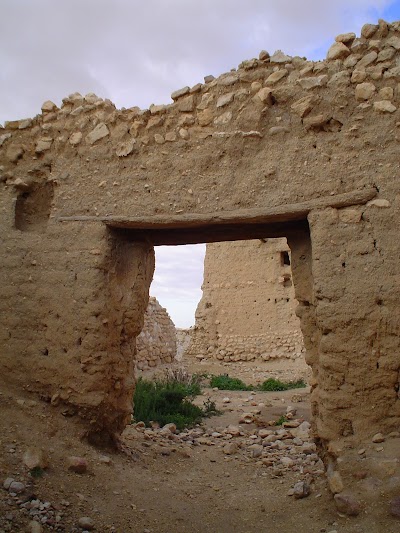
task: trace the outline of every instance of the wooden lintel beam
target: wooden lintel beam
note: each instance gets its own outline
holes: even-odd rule
[[[202,227],[212,225],[261,224],[287,222],[305,219],[311,211],[330,207],[339,208],[365,204],[377,196],[377,191],[374,187],[345,193],[321,197],[294,204],[285,204],[273,207],[265,207],[249,209],[241,209],[224,212],[212,213],[189,213],[165,215],[142,216],[60,216],[57,220],[61,222],[101,222],[112,228],[138,229],[147,230],[145,229],[189,228]]]

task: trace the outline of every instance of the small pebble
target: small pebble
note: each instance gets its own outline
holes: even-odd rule
[[[9,490],[10,485],[14,482],[14,479],[12,478],[6,478],[3,484],[3,487],[5,490]]]
[[[82,474],[86,472],[88,467],[88,464],[85,458],[75,456],[71,456],[67,458],[68,470],[69,470],[75,473]]]
[[[304,481],[300,481],[295,484],[293,488],[293,494],[296,499],[301,499],[306,497],[310,495],[311,491],[310,485]]]
[[[25,490],[25,485],[21,482],[14,481],[9,485],[9,489],[8,489],[10,493],[20,494],[21,493]]]
[[[43,529],[40,523],[36,521],[32,520],[29,524],[30,529],[30,533],[42,533]]]
[[[94,529],[95,525],[94,526],[94,521],[89,517],[81,517],[78,521],[79,528],[80,527],[88,531],[90,531]]]
[[[372,438],[372,442],[375,443],[381,443],[385,441],[385,437],[381,434],[383,433],[376,433]]]

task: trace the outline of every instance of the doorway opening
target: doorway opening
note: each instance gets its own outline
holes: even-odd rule
[[[158,443],[167,457],[171,453],[168,446],[173,442],[174,449],[190,457],[201,450],[204,457],[210,447],[214,446],[226,461],[235,460],[259,463],[260,475],[284,475],[288,470],[288,465],[303,468],[303,448],[297,448],[288,459],[286,444],[296,439],[311,453],[317,450],[310,429],[310,407],[308,393],[309,389],[264,391],[260,386],[267,376],[261,376],[260,367],[271,362],[267,358],[259,363],[257,351],[246,351],[246,361],[236,361],[231,359],[227,349],[217,345],[211,346],[209,337],[205,342],[207,346],[207,357],[198,358],[195,354],[188,364],[191,372],[204,377],[206,383],[202,388],[203,394],[193,400],[199,408],[212,404],[223,413],[218,417],[204,418],[201,424],[195,428],[181,429],[172,424],[163,425],[147,421],[147,428],[137,420],[135,425],[127,430],[129,437],[139,443],[143,439],[150,439]],[[207,284],[207,278],[203,283],[203,304],[199,306],[206,315],[204,332],[210,335],[209,327],[215,328],[217,342],[225,340],[221,320],[235,300],[237,323],[232,327],[242,327],[246,311],[250,315],[264,297],[270,306],[281,309],[282,313],[291,301],[290,292],[296,289],[297,311],[306,327],[304,342],[312,351],[311,334],[315,343],[317,339],[313,309],[313,284],[311,268],[311,240],[307,220],[280,224],[246,224],[195,228],[177,227],[160,229],[148,228],[112,228],[113,238],[137,246],[138,242],[156,246],[161,245],[176,246],[180,244],[202,242],[210,243],[219,250],[230,245],[235,249],[236,257],[230,261],[221,255],[217,268],[218,283],[217,297],[213,300],[204,290]],[[240,268],[249,269],[252,262],[249,247],[254,246],[254,254],[269,253],[271,264],[275,265],[271,278],[276,277],[277,286],[273,295],[268,295],[268,291],[257,290],[251,296],[251,302],[240,296],[232,280],[239,277]],[[227,375],[240,378],[246,387],[241,390],[222,390],[211,385],[210,376]],[[323,471],[321,460],[314,454],[307,462],[307,472]],[[208,319],[216,310],[215,301],[221,301],[225,292],[223,305],[213,319]],[[290,253],[291,265],[281,264],[282,252]],[[243,282],[247,288],[252,288],[252,278],[248,276]],[[274,443],[288,438],[279,449]],[[259,324],[263,327],[263,316],[258,316]],[[261,340],[254,337],[255,347]],[[226,267],[226,275],[221,272],[222,266]],[[201,329],[196,324],[195,335]],[[272,253],[270,245],[275,246]]]
[[[234,222],[211,224],[207,223],[185,224],[164,224],[157,228],[153,222],[147,227],[130,227],[130,221],[122,226],[121,222],[117,222],[117,227],[110,227],[113,240],[122,240],[129,246],[144,243],[148,246],[175,246],[183,244],[208,243],[227,243],[245,241],[257,241],[260,246],[264,246],[272,239],[287,239],[286,248],[277,249],[274,256],[279,273],[279,281],[280,291],[285,295],[269,297],[269,304],[278,308],[287,308],[292,299],[287,294],[295,285],[300,317],[305,320],[308,326],[306,344],[312,333],[315,322],[313,315],[313,287],[311,269],[311,242],[307,219],[275,223]],[[206,333],[207,355],[224,363],[237,362],[237,356],[218,344],[218,340],[224,341],[220,326],[221,320],[217,317],[207,323],[207,332],[204,327],[202,333]],[[264,350],[257,352],[257,344],[261,343],[263,332],[258,339],[256,334],[253,339],[255,346],[244,346],[246,361],[256,362],[257,358],[265,361],[279,354]],[[241,250],[235,261],[225,266],[234,275],[235,268],[239,265],[248,263],[248,251]],[[203,308],[209,317],[214,312],[213,303],[205,298]],[[237,308],[239,319],[245,317],[247,301],[243,300]],[[195,353],[195,350],[189,348],[188,352],[194,354],[197,362],[206,359],[203,354]],[[210,331],[213,327],[217,343],[210,342]],[[281,352],[289,348],[287,341],[282,339]],[[195,332],[197,338],[200,328],[196,323]],[[253,301],[256,305],[261,296],[260,293]],[[259,311],[259,320],[262,324],[264,318]],[[286,264],[289,256],[291,265]],[[244,344],[248,343],[248,339],[244,339]],[[225,284],[230,284],[228,279]],[[247,310],[247,315],[252,313]],[[301,333],[299,337],[301,344]]]

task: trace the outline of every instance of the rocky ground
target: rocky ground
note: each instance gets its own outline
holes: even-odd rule
[[[362,502],[362,509],[357,517],[349,517],[337,511],[327,484],[323,466],[309,432],[310,413],[307,389],[267,393],[232,392],[205,389],[196,401],[200,404],[209,399],[215,402],[222,414],[205,420],[203,425],[178,433],[173,426],[146,428],[141,423],[129,426],[122,436],[123,452],[95,449],[81,439],[81,429],[75,418],[65,418],[49,404],[2,383],[0,399],[0,516],[0,532],[23,532],[36,533],[52,531],[79,533],[86,531],[125,533],[253,533],[262,531],[285,533],[394,533],[400,530],[400,521],[390,515],[388,505],[375,504],[373,497]],[[239,366],[234,369],[230,366],[229,375],[253,382],[253,369],[241,371]],[[274,377],[296,379],[295,372],[277,368]],[[285,413],[287,420],[284,426],[273,426],[274,422]],[[389,441],[394,445],[397,439],[393,437],[385,442],[372,444],[384,448]],[[209,370],[218,374],[228,370],[213,365]],[[371,491],[380,491],[377,484]]]

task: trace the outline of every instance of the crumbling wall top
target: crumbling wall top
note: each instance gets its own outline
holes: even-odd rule
[[[96,216],[219,212],[224,198],[224,209],[264,205],[279,205],[301,200],[304,196],[304,183],[312,178],[317,184],[309,196],[336,194],[373,185],[375,180],[367,176],[353,156],[363,146],[360,136],[371,135],[371,142],[376,145],[397,139],[396,123],[400,98],[400,22],[388,23],[380,21],[378,25],[365,24],[359,38],[353,33],[339,35],[329,50],[326,60],[314,62],[301,57],[290,57],[279,51],[272,55],[262,51],[258,59],[243,61],[237,69],[215,78],[207,76],[204,82],[172,93],[173,104],[153,105],[147,110],[133,108],[117,110],[111,101],[89,94],[85,96],[76,93],[64,98],[60,109],[50,100],[43,104],[42,113],[34,118],[7,122],[0,131],[0,180],[5,186],[21,190],[28,189],[38,180],[51,179],[56,185],[68,185],[68,194],[55,194],[54,216]],[[291,177],[290,189],[277,188],[284,175]],[[339,169],[346,165],[346,175],[339,176]],[[372,132],[378,123],[383,125],[377,134]],[[313,146],[315,154],[303,154]],[[231,162],[235,158],[238,166],[232,170]],[[81,194],[89,186],[92,194]],[[238,176],[243,176],[242,185],[237,184]]]

